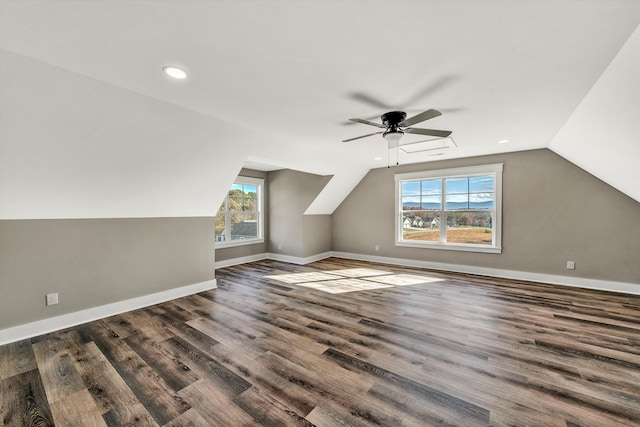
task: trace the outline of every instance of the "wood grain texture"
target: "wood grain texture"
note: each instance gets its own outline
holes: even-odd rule
[[[6,426],[35,426],[39,427],[54,426],[53,418],[39,372],[35,369],[6,378],[0,381],[0,416],[1,425]]]
[[[87,326],[88,332],[98,347],[117,372],[159,425],[165,424],[190,408],[187,402],[177,395],[177,390],[173,390],[162,377],[161,373],[155,371],[116,333],[110,329],[105,321],[96,321]]]
[[[149,413],[104,355],[92,341],[75,348],[72,352],[75,365],[82,378],[86,388],[91,394],[102,414],[107,425],[154,425],[155,422]]]
[[[216,270],[217,289],[0,347],[0,413],[2,425],[201,426],[418,426],[441,425],[482,426],[637,426],[640,419],[640,297],[620,294],[331,258],[304,266],[272,261],[262,261]],[[325,279],[343,271],[344,278],[357,273],[358,279],[394,283],[393,274],[425,277],[424,283],[335,294],[292,283],[299,280]]]
[[[61,398],[51,404],[53,417],[57,426],[82,427],[88,426],[97,427],[105,427],[107,426],[95,402],[87,389],[84,389]]]
[[[17,342],[11,343],[0,347],[0,380],[11,377],[18,374],[38,368],[33,351],[31,340],[23,340]]]

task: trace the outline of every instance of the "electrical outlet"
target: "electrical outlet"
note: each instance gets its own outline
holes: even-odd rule
[[[575,270],[575,262],[573,261],[567,261],[567,269],[570,270]]]
[[[379,251],[379,245],[376,244],[374,248],[376,250],[374,251]]]
[[[281,250],[282,249],[282,245],[280,244],[278,244],[278,250]]]
[[[54,293],[50,294],[47,294],[46,297],[46,304],[47,306],[56,305],[58,304],[58,293]]]

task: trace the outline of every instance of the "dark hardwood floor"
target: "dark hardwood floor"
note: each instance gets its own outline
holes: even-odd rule
[[[7,426],[242,426],[246,425],[337,426],[515,425],[542,426],[638,426],[640,418],[640,297],[565,287],[398,267],[330,258],[303,267],[269,260],[216,270],[217,289],[0,347],[0,421]],[[344,293],[333,293],[346,289],[362,289]]]

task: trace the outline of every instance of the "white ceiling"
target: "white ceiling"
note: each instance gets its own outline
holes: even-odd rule
[[[9,218],[211,215],[241,166],[265,169],[289,168],[335,176],[307,213],[331,213],[369,169],[387,165],[387,147],[380,135],[348,144],[339,141],[375,131],[371,126],[344,123],[350,117],[372,118],[392,109],[402,109],[411,115],[433,107],[445,114],[420,126],[451,130],[455,146],[440,156],[400,153],[400,163],[417,162],[547,147],[640,24],[640,2],[611,0],[520,1],[516,0],[400,1],[122,1],[110,0],[74,1],[0,0],[0,46],[2,50],[1,217]],[[190,73],[185,81],[171,80],[160,71],[164,65],[178,65]],[[406,136],[403,142],[420,141],[418,136]]]

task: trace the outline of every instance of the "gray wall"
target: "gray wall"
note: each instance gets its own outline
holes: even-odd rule
[[[634,283],[640,283],[640,203],[627,196],[547,149],[427,163],[371,170],[332,215],[332,250],[337,251],[454,264]],[[394,173],[498,163],[504,163],[503,182],[503,203],[502,254],[490,254],[401,247],[394,246]],[[576,261],[576,269],[572,271],[565,268],[568,260]],[[374,245],[379,245],[380,251],[374,251]]]
[[[303,215],[302,257],[309,257],[331,251],[332,249],[332,215]]]
[[[231,258],[267,252],[306,258],[329,250],[417,260],[635,283],[640,283],[640,204],[547,149],[378,169],[369,173],[332,215],[303,215],[306,208],[331,178],[289,170],[268,173],[268,243],[224,250],[225,255]],[[214,217],[193,218],[43,220],[0,220],[0,329],[214,279]],[[487,254],[398,247],[394,246],[394,173],[504,162],[503,189],[503,254]],[[45,307],[44,295],[59,292],[60,305]],[[576,261],[576,271],[566,270],[566,260]]]
[[[243,168],[238,176],[260,178],[265,180],[263,191],[263,196],[265,200],[264,208],[265,207],[263,227],[264,225],[264,242],[255,244],[238,246],[225,248],[223,247],[216,247],[216,261],[223,261],[236,258],[240,258],[253,255],[267,253],[269,230],[269,208],[268,204],[269,196],[268,173],[261,171]]]
[[[281,170],[269,172],[269,195],[268,210],[270,214],[269,239],[268,252],[297,257],[307,257],[330,250],[331,241],[329,228],[330,220],[330,215],[319,215],[305,216],[304,213],[310,204],[331,178],[292,170]],[[312,240],[318,238],[317,243]]]
[[[49,220],[0,220],[0,329],[18,325],[89,308],[214,279],[214,218],[109,219]],[[60,305],[45,307],[45,294],[59,292]]]

